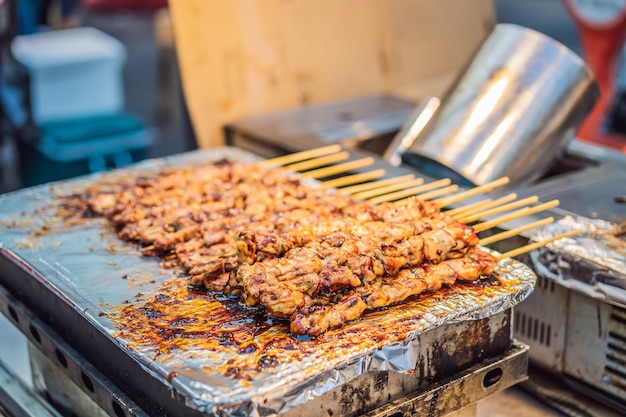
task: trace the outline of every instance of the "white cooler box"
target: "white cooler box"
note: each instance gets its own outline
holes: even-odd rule
[[[107,114],[120,113],[124,107],[124,99],[122,69],[126,58],[126,51],[124,45],[116,39],[94,28],[82,27],[80,28],[46,32],[16,37],[12,44],[12,52],[15,58],[28,69],[31,77],[32,113],[37,124],[53,121]]]

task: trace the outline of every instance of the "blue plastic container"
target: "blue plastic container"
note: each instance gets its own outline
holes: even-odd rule
[[[28,186],[71,178],[77,176],[124,166],[145,158],[146,150],[152,145],[152,138],[142,121],[136,117],[124,114],[119,114],[45,123],[39,127],[40,139],[36,144],[19,143],[20,169],[24,186]]]

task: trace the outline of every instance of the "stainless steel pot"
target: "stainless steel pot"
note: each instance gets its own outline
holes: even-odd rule
[[[479,185],[507,175],[513,184],[527,183],[538,179],[558,156],[599,97],[600,92],[593,75],[582,59],[563,45],[538,32],[513,24],[499,24],[483,43],[464,72],[457,80],[427,124],[419,114],[407,123],[407,127],[419,120],[420,133],[409,147],[406,139],[394,141],[396,146],[401,142],[406,149],[402,156],[403,161],[430,175],[451,178],[468,185]],[[405,127],[403,134],[411,130]]]

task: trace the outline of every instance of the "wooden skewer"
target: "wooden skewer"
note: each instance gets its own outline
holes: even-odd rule
[[[404,189],[420,185],[424,182],[424,178],[417,178],[404,182],[400,182],[371,190],[364,191],[359,193],[353,194],[353,197],[357,199],[366,199],[377,196]]]
[[[334,153],[341,152],[341,145],[337,144],[327,146],[305,151],[293,153],[286,155],[263,161],[259,164],[265,166],[281,166],[290,164]]]
[[[377,204],[397,200],[408,197],[413,196],[419,193],[449,185],[451,182],[451,180],[446,178],[441,180],[399,191],[385,195],[376,197],[368,200],[373,204]]]
[[[477,232],[483,231],[496,226],[502,223],[519,218],[542,211],[559,205],[559,200],[554,200],[532,207],[528,207],[514,211],[499,217],[492,220],[486,221],[473,226],[473,229]]]
[[[460,216],[468,212],[477,210],[481,210],[484,206],[489,205],[493,201],[490,199],[486,199],[463,206],[452,209],[447,210],[443,210],[446,214],[452,217]]]
[[[316,179],[323,178],[335,175],[371,165],[376,161],[373,157],[369,157],[356,160],[336,165],[318,169],[314,170],[301,174],[301,178],[312,178]]]
[[[554,217],[548,217],[535,222],[530,223],[511,230],[506,231],[491,235],[480,240],[480,245],[485,246],[520,234],[525,231],[529,230],[549,224],[554,221]]]
[[[577,235],[583,232],[581,231],[583,230],[578,229],[569,231],[540,242],[532,243],[504,253],[499,255],[497,258],[499,261],[503,259],[510,258],[529,252],[533,250],[547,245],[548,244],[560,239]]]
[[[459,188],[459,186],[455,184],[428,192],[415,195],[420,199],[426,201],[457,191]]]
[[[320,185],[323,188],[335,188],[342,187],[353,184],[357,184],[377,178],[384,176],[387,172],[383,169],[379,169],[371,171],[345,176],[338,178],[322,182]]]
[[[470,216],[483,211],[491,209],[510,202],[514,200],[518,196],[514,193],[512,193],[498,199],[494,200],[489,199],[488,201],[473,208],[452,216],[453,217],[458,220],[462,218]]]
[[[490,191],[498,187],[502,186],[506,184],[510,181],[508,177],[502,177],[498,179],[490,182],[459,193],[454,195],[437,200],[435,202],[438,206],[443,207],[481,193]]]
[[[413,174],[404,175],[404,176],[389,178],[373,182],[365,183],[343,188],[341,191],[346,194],[352,194],[368,190],[377,188],[396,183],[401,182],[415,178]]]
[[[350,158],[349,157],[349,153],[345,151],[341,152],[316,158],[292,164],[286,165],[286,168],[295,171],[305,171],[316,168],[324,166]]]
[[[538,196],[532,196],[527,198],[523,199],[499,206],[483,211],[459,218],[457,218],[458,222],[467,223],[473,222],[486,217],[496,214],[505,212],[514,209],[521,207],[530,205],[538,202]]]

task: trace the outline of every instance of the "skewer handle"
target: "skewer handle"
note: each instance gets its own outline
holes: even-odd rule
[[[446,186],[452,183],[450,179],[442,179],[433,182],[403,190],[381,196],[375,197],[369,200],[373,204],[378,204],[391,201],[398,200],[408,197],[430,190]]]
[[[489,199],[482,203],[475,206],[470,209],[464,210],[460,213],[451,215],[456,219],[459,220],[473,215],[477,213],[482,212],[512,201],[518,197],[514,192],[510,194],[505,196],[498,199],[494,200]]]
[[[364,158],[340,164],[317,169],[301,174],[301,178],[313,178],[315,179],[328,177],[342,173],[352,170],[365,167],[373,164],[375,161],[373,157]]]
[[[489,221],[486,221],[473,226],[474,230],[478,232],[483,231],[496,226],[503,223],[532,214],[540,212],[545,210],[551,208],[558,206],[560,202],[556,199],[533,207],[528,207],[514,211]]]
[[[451,217],[458,217],[463,216],[468,213],[473,212],[477,210],[481,210],[485,207],[489,206],[493,201],[490,199],[486,199],[455,208],[447,210],[441,210]]]
[[[511,237],[516,236],[526,231],[552,223],[555,219],[553,217],[549,217],[544,219],[521,226],[517,228],[499,233],[480,239],[480,245],[485,246]]]
[[[346,194],[354,194],[365,191],[374,189],[393,184],[401,182],[410,180],[415,178],[413,174],[404,175],[404,176],[388,178],[377,181],[359,184],[344,188],[341,191]]]
[[[510,181],[508,177],[502,177],[490,182],[470,189],[448,197],[445,197],[435,201],[438,206],[443,207],[456,202],[461,201],[472,196],[485,192],[491,191],[496,188],[505,185]]]
[[[417,178],[404,182],[400,182],[382,187],[377,188],[353,194],[353,197],[357,199],[366,199],[374,197],[379,195],[383,195],[388,193],[393,192],[420,185],[424,182],[424,178]]]
[[[322,182],[320,186],[324,188],[337,188],[360,183],[384,176],[387,172],[383,169],[378,169],[372,171],[350,175]]]
[[[324,166],[350,158],[349,157],[349,153],[345,151],[341,152],[299,162],[287,165],[285,167],[293,171],[305,171]]]
[[[263,161],[260,164],[264,166],[281,166],[322,156],[342,151],[341,150],[341,145],[336,144],[309,150],[293,153],[286,155]]]
[[[416,195],[417,198],[427,201],[444,195],[452,193],[458,190],[459,186],[455,184],[454,184],[438,189]]]
[[[534,243],[526,245],[499,255],[497,260],[500,260],[517,256],[545,246],[550,243],[568,237],[574,236],[582,233],[582,230],[576,229],[571,231],[560,234],[544,241]]]
[[[515,201],[488,209],[480,212],[458,218],[459,222],[468,223],[473,222],[492,215],[501,213],[515,209],[532,204],[539,202],[537,196],[533,196],[527,198]]]

